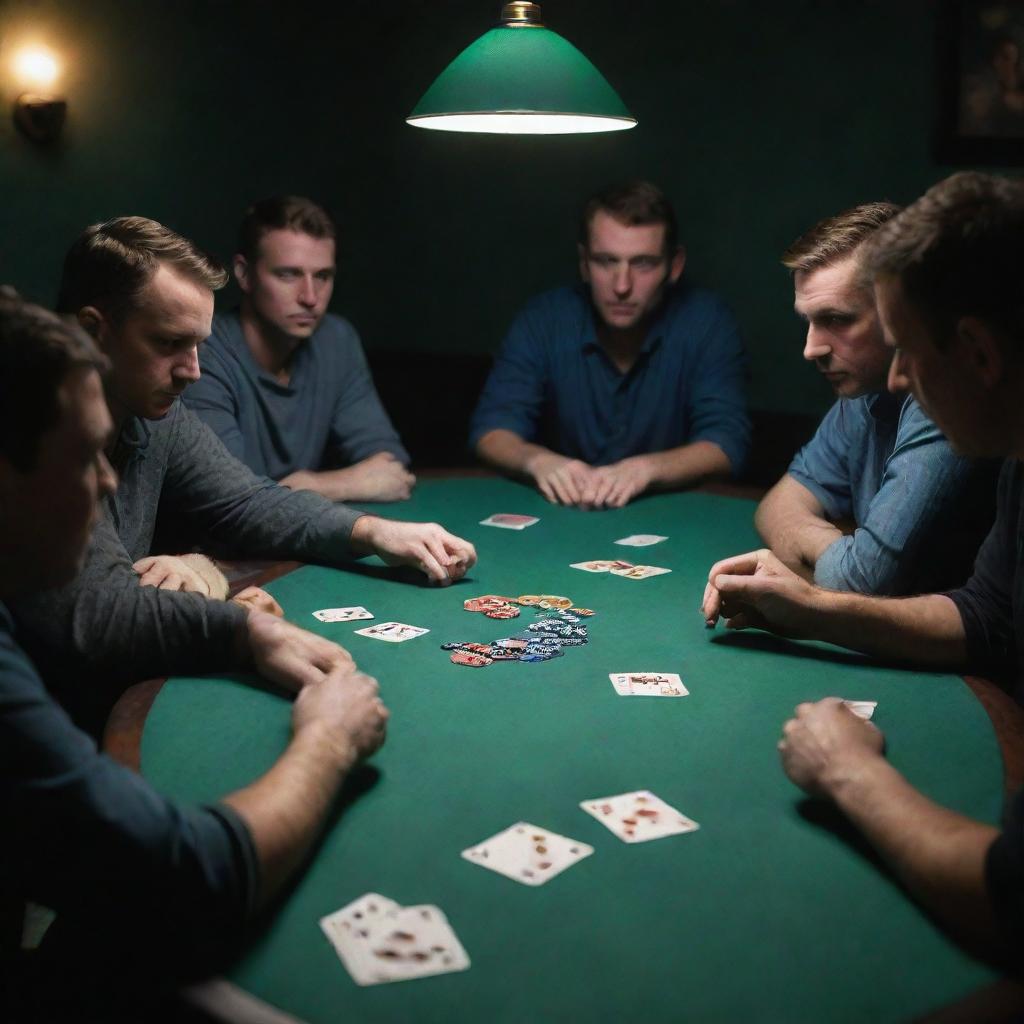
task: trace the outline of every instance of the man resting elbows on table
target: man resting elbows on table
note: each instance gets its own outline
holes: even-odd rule
[[[790,246],[782,261],[793,272],[796,312],[808,324],[803,357],[813,362],[838,396],[810,442],[794,458],[786,475],[768,492],[755,513],[755,524],[766,544],[790,568],[828,589],[887,595],[926,592],[960,584],[969,576],[975,555],[993,521],[998,462],[959,457],[913,396],[885,388],[892,355],[884,341],[870,282],[861,280],[861,253],[872,234],[900,211],[891,203],[863,204],[820,222]]]
[[[864,253],[864,266],[875,287],[886,342],[894,348],[889,386],[907,386],[959,453],[980,457],[1007,456],[1000,480],[996,522],[979,553],[973,576],[959,589],[946,593],[892,599],[827,591],[811,585],[766,550],[719,561],[710,571],[702,612],[710,625],[722,615],[731,629],[765,628],[786,636],[824,640],[874,655],[952,670],[1004,673],[1015,658],[1017,700],[1024,695],[1024,444],[1024,259],[1024,187],[1017,181],[964,172],[944,180],[874,234]],[[919,792],[884,759],[882,734],[833,698],[799,706],[779,745],[786,772],[808,793],[833,800],[875,846],[916,899],[952,929],[994,955],[1018,953],[1024,940],[1024,791],[1015,797],[1001,831],[940,807]]]
[[[377,696],[377,681],[359,672],[343,648],[306,633],[308,662],[294,704],[289,745],[264,776],[211,806],[189,807],[164,798],[136,774],[103,756],[54,699],[18,641],[4,601],[68,583],[83,564],[91,531],[100,516],[99,499],[112,495],[117,480],[104,452],[113,430],[98,372],[107,364],[84,332],[0,288],[0,760],[0,815],[5,839],[0,846],[0,1019],[17,1021],[152,1020],[169,1005],[167,991],[185,978],[208,971],[238,944],[254,915],[269,903],[304,860],[348,772],[383,743],[388,714]],[[275,635],[302,632],[271,615],[252,611],[247,622],[254,668],[270,681],[296,686],[291,668],[266,653],[280,649]],[[18,951],[26,900],[57,912],[39,952]]]
[[[745,407],[746,361],[733,316],[715,294],[692,286],[682,277],[686,255],[678,241],[675,215],[666,196],[650,182],[632,182],[604,190],[586,203],[581,220],[578,252],[582,286],[553,290],[532,300],[511,326],[471,421],[470,444],[482,460],[509,474],[529,479],[550,502],[584,508],[618,508],[649,490],[669,490],[694,485],[706,479],[738,473],[746,456],[750,429]]]

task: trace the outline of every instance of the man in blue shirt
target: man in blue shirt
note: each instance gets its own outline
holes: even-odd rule
[[[471,421],[470,444],[481,458],[505,472],[530,479],[550,502],[587,508],[620,507],[647,490],[665,490],[694,484],[711,476],[737,473],[745,458],[750,435],[745,403],[746,360],[732,315],[714,294],[689,286],[682,278],[686,256],[678,241],[674,212],[663,192],[647,182],[632,182],[605,190],[586,203],[581,220],[579,263],[583,286],[550,291],[532,300],[511,326]]]
[[[136,1020],[154,1020],[157,1006],[139,1005],[137,985],[165,1006],[164,990],[194,972],[207,972],[237,945],[258,914],[303,864],[348,772],[382,744],[387,718],[373,679],[358,672],[346,651],[322,638],[309,636],[319,660],[296,689],[291,740],[263,777],[207,806],[189,806],[164,798],[135,773],[105,757],[55,700],[16,638],[6,600],[65,584],[81,569],[92,530],[100,520],[99,500],[114,493],[117,478],[103,451],[114,429],[99,374],[107,363],[82,331],[0,288],[0,777],[0,818],[4,834],[0,861],[0,1020],[122,1020],[114,1003],[124,995]],[[297,629],[258,610],[249,614],[248,667],[277,684],[295,684],[273,637]],[[26,900],[57,912],[40,951],[25,958],[19,951]],[[99,997],[99,1010],[87,1001],[83,986]]]
[[[347,320],[326,312],[334,286],[336,229],[327,212],[307,198],[278,195],[250,206],[240,227],[233,271],[243,295],[239,310],[215,316],[212,335],[200,349],[201,378],[190,387],[183,400],[216,433],[229,452],[255,472],[297,490],[310,490],[336,501],[394,501],[408,498],[415,480],[408,471],[409,457],[378,398],[357,332]]]
[[[795,309],[808,326],[803,358],[813,361],[839,397],[811,440],[795,457],[787,473],[762,500],[754,521],[766,543],[786,565],[825,588],[875,594],[900,594],[935,590],[962,583],[969,574],[975,554],[993,519],[997,465],[960,458],[911,395],[885,392],[891,354],[884,342],[871,286],[860,279],[860,251],[872,234],[900,211],[891,203],[861,205],[820,222],[788,248],[782,262],[794,272]]]
[[[1024,243],[1024,188],[1020,182],[966,171],[942,181],[876,233],[863,254],[865,277],[873,280],[886,342],[894,352],[888,385],[908,387],[960,452],[980,457],[1007,456],[999,489],[997,522],[978,555],[975,573],[965,586],[949,593],[893,598],[826,591],[799,577],[765,549],[718,561],[710,571],[702,612],[709,625],[722,616],[731,629],[765,628],[786,636],[824,640],[888,660],[906,660],[950,671],[991,669],[991,656],[1017,660],[1017,700],[1024,698],[1021,652],[1024,648],[1024,501],[1021,466],[1024,455],[1024,309],[1021,304],[1021,254]],[[860,829],[916,901],[960,936],[1017,972],[1024,940],[1024,791],[1015,796],[1000,830],[935,804],[886,760],[882,733],[833,698],[798,706],[778,745],[786,774],[812,797],[831,801]]]

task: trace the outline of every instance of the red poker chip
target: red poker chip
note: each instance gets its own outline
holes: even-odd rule
[[[491,609],[485,611],[484,615],[489,618],[503,620],[512,619],[520,616],[520,609],[513,607],[500,607]]]
[[[451,663],[471,667],[485,667],[492,664],[492,659],[485,656],[467,651],[455,651],[450,656]]]

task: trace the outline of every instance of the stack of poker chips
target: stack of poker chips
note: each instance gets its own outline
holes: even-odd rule
[[[574,607],[570,598],[554,595],[523,595],[517,598],[487,595],[464,601],[464,610],[481,613],[495,619],[512,619],[520,616],[522,607],[531,607],[542,616],[528,625],[525,631],[489,643],[453,642],[442,644],[442,649],[451,652],[450,660],[456,664],[471,667],[486,667],[497,661],[543,662],[562,656],[566,647],[585,645],[588,641],[587,627],[580,620],[595,614],[591,609]]]

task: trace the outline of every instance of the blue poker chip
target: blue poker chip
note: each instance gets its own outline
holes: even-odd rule
[[[533,663],[546,661],[551,659],[554,655],[535,653],[527,653],[519,656],[518,660],[522,662]]]

